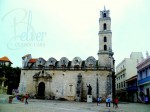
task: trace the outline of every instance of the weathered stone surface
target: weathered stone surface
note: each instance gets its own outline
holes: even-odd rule
[[[57,98],[64,98],[72,100],[75,100],[75,96],[77,95],[76,91],[77,85],[77,78],[80,73],[82,77],[82,98],[86,99],[87,92],[87,88],[86,84],[90,84],[92,88],[92,94],[95,99],[97,95],[97,88],[96,83],[97,77],[99,81],[98,85],[99,83],[99,96],[105,97],[106,96],[106,92],[107,76],[109,73],[109,71],[89,71],[91,70],[85,71],[79,71],[81,70],[76,71],[66,70],[65,72],[62,70],[45,70],[45,74],[46,73],[50,74],[52,78],[50,79],[43,77],[39,77],[38,80],[35,81],[33,77],[37,72],[41,71],[43,70],[22,70],[21,73],[21,78],[19,88],[21,89],[23,83],[25,87],[24,93],[27,92],[32,95],[33,95],[37,94],[38,86],[40,82],[44,82],[45,86],[45,96],[54,96]]]

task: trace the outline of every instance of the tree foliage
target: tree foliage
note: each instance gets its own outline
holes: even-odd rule
[[[17,89],[19,85],[20,79],[21,69],[18,67],[14,68],[10,66],[0,66],[0,77],[4,77],[4,75],[6,79],[7,77],[7,79],[4,84],[4,86],[7,86],[8,87],[7,94],[12,94],[12,89]]]

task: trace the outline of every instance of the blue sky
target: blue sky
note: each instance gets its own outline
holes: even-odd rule
[[[37,58],[42,57],[46,60],[51,57],[57,58],[55,59],[59,61],[61,57],[66,57],[70,60],[77,56],[84,60],[90,56],[94,56],[97,60],[98,58],[97,54],[99,47],[99,39],[98,34],[99,28],[99,24],[98,20],[100,16],[100,10],[103,10],[104,6],[110,10],[110,14],[112,21],[111,30],[112,28],[112,44],[114,53],[114,57],[116,61],[116,65],[125,58],[128,58],[131,52],[142,52],[145,58],[146,51],[150,51],[149,42],[150,38],[149,34],[150,18],[150,6],[149,8],[150,0],[39,0],[7,0],[3,1],[1,0],[0,3],[0,57],[8,56],[13,63],[13,66],[22,66],[22,61],[21,57],[27,54],[31,53],[33,58]]]

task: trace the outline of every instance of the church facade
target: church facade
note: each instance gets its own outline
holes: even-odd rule
[[[114,69],[114,61],[112,49],[112,40],[111,23],[111,19],[109,13],[110,11],[105,9],[101,11],[100,10],[99,27],[99,43],[98,58],[97,60],[92,56],[87,57],[87,59],[82,59],[79,57],[75,57],[71,60],[67,60],[69,59],[67,57],[63,57],[59,60],[58,60],[53,57],[50,57],[47,61],[43,58],[32,58],[31,54],[28,54],[22,57],[22,66],[20,82],[19,87],[19,92],[23,94],[28,93],[32,96],[43,97],[55,97],[55,99],[59,99],[63,98],[69,100],[73,100],[80,101],[86,99],[88,90],[87,86],[90,84],[92,89],[91,93],[94,100],[98,97],[106,98],[108,95],[112,95],[112,73]]]

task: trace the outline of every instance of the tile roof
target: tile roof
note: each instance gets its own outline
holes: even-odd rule
[[[29,62],[30,63],[35,63],[37,59],[33,58],[34,59],[30,59]]]
[[[3,56],[5,57],[0,58],[0,61],[4,61],[12,63],[7,56]]]

